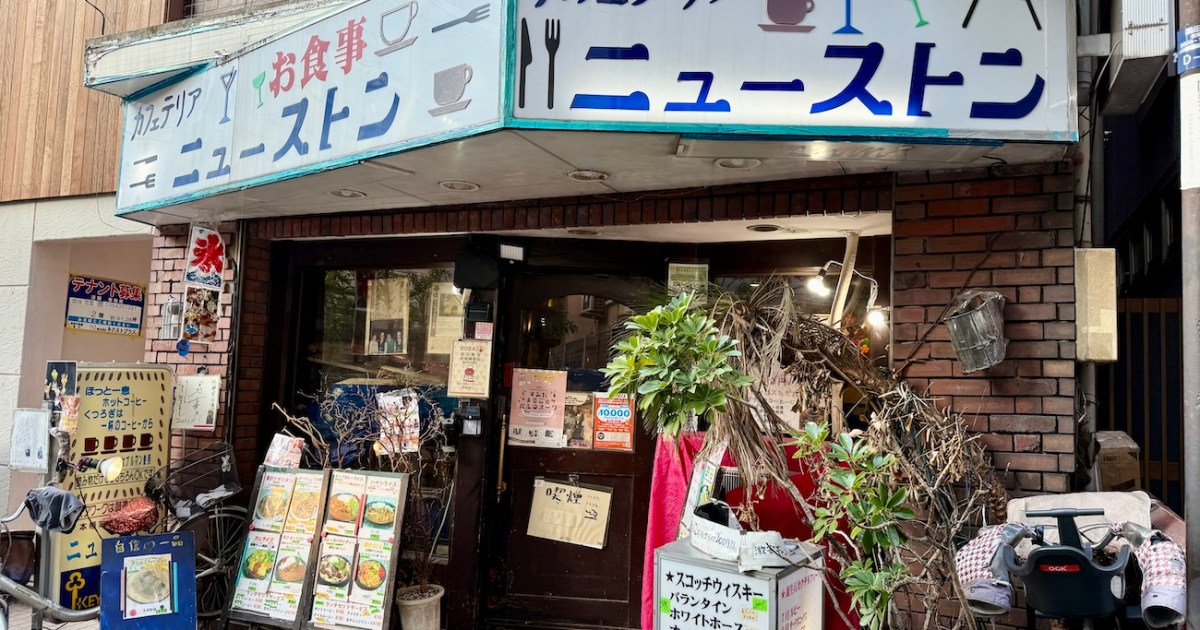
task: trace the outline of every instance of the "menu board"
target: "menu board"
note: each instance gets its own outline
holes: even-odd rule
[[[325,533],[316,565],[316,578],[311,619],[318,626],[361,628],[365,630],[381,630],[387,626],[391,607],[394,569],[398,560],[399,548],[395,545],[403,522],[403,507],[407,492],[408,475],[386,473],[333,471],[328,508],[322,529]],[[351,498],[357,499],[358,509],[350,509]]]
[[[326,519],[322,531],[327,534],[353,537],[356,536],[361,517],[366,484],[366,479],[364,475],[339,470],[332,473],[329,496],[326,511]]]
[[[293,628],[303,618],[320,627],[381,630],[387,626],[399,549],[397,545],[408,487],[408,475],[368,471],[271,469],[261,468],[254,492],[254,511],[229,607],[228,618],[260,625]]]
[[[252,528],[259,531],[282,532],[285,519],[288,513],[295,479],[295,473],[270,471],[263,474],[258,496],[256,498],[255,508],[252,521]]]

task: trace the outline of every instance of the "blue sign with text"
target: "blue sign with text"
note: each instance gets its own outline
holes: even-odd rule
[[[187,531],[166,534],[109,538],[102,541],[100,621],[102,630],[147,630],[168,627],[196,628],[197,618],[194,533]]]

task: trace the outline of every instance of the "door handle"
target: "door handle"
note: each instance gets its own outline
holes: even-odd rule
[[[502,423],[500,436],[497,479],[496,486],[496,502],[500,504],[503,494],[506,489],[506,483],[503,476],[504,472],[505,455],[507,440],[507,414],[502,414]]]

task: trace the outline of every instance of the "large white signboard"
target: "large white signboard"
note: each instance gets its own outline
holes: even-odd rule
[[[326,168],[367,156],[423,145],[499,120],[505,9],[498,0],[364,0],[160,90],[125,102],[118,212],[152,208]]]
[[[515,118],[612,124],[612,128],[637,128],[640,123],[706,126],[718,132],[754,131],[823,136],[869,136],[1071,141],[1077,137],[1071,50],[1074,3],[1059,0],[704,0],[518,0],[512,110]]]

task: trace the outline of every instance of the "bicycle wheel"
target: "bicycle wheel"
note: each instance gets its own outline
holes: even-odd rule
[[[195,535],[197,588],[197,612],[199,618],[206,619],[220,616],[228,601],[227,597],[233,584],[242,550],[242,538],[245,533],[248,521],[248,510],[238,506],[221,506],[192,516],[181,523],[175,531],[191,531]]]

